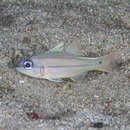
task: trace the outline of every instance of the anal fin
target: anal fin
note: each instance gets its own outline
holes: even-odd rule
[[[87,73],[88,72],[84,72],[80,74],[70,78],[72,79],[70,80],[76,81],[80,79],[82,79],[86,77]]]
[[[63,82],[63,80],[59,78],[60,79],[56,79],[52,78],[54,79],[50,78],[47,78],[47,80],[55,82],[59,83],[57,82]]]

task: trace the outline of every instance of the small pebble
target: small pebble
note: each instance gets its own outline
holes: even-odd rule
[[[30,113],[27,113],[27,114],[29,118],[34,120],[38,120],[39,118],[38,114],[34,112]]]
[[[24,80],[19,80],[20,85],[21,84],[24,84]]]
[[[98,95],[94,95],[95,98],[99,98],[99,96]]]
[[[101,122],[94,122],[96,123],[91,123],[91,125],[89,126],[96,128],[101,128],[105,125]]]

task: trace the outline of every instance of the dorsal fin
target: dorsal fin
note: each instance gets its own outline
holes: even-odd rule
[[[80,50],[79,43],[78,45],[75,43],[76,44],[72,43],[65,48],[65,52],[69,53],[70,54],[77,55],[81,55]]]
[[[64,50],[64,43],[61,43],[59,44],[53,48],[43,53],[47,54],[51,52],[63,52]]]
[[[79,39],[80,38],[75,37],[73,38],[68,42],[70,44],[67,44],[66,51],[68,53],[79,56],[81,55],[81,50],[80,52],[81,48],[81,43]]]
[[[64,43],[61,43],[59,44],[53,48],[48,51],[52,52],[60,52],[64,51],[65,46]]]
[[[51,53],[54,52],[58,52],[67,53],[75,55],[80,55],[80,49],[79,44],[74,43],[76,44],[72,43],[70,45],[66,45],[63,43],[61,43],[59,44],[53,48],[43,53],[47,54],[51,52]]]

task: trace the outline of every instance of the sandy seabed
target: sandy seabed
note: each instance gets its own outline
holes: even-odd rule
[[[80,44],[81,56],[100,56],[108,54],[113,51],[119,51],[121,52],[127,49],[130,43],[130,0],[48,0],[1,0],[0,5],[0,130],[95,130],[99,129],[106,130],[130,130],[130,66],[129,62],[130,56],[127,51],[123,57],[124,61],[120,66],[119,70],[115,75],[108,73],[99,72],[97,71],[89,72],[85,79],[76,82],[66,81],[63,83],[55,83],[45,80],[41,80],[28,77],[19,73],[15,69],[16,63],[21,59],[42,52],[51,48],[60,43],[64,43],[67,45],[74,43],[75,45]],[[30,113],[34,113],[38,115],[38,118],[31,119],[29,115]]]

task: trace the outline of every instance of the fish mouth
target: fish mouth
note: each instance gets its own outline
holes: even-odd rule
[[[19,61],[17,62],[15,67],[17,68],[15,69],[18,69],[22,67],[23,67],[23,61]]]
[[[22,65],[22,61],[21,63],[22,60],[21,59],[13,58],[8,62],[8,67],[11,68],[21,67]]]
[[[23,68],[18,66],[18,67],[15,68],[18,72],[23,73],[24,73],[24,69]]]
[[[29,60],[30,58],[30,56],[26,57],[23,57],[18,56],[11,58],[11,59],[8,63],[8,67],[10,68],[23,67],[24,62],[25,60]]]

